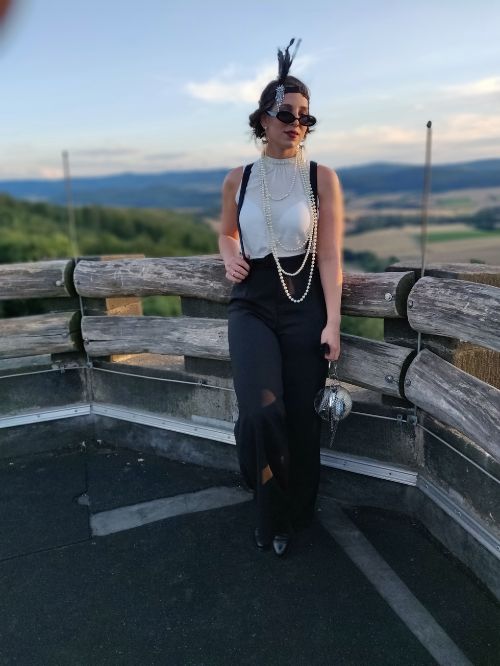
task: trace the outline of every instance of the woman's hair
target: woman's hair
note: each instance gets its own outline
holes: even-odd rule
[[[260,118],[263,113],[273,108],[275,103],[276,89],[280,81],[276,79],[267,84],[261,94],[258,107],[249,117],[249,124],[252,129],[252,133],[255,138],[259,139],[265,136],[265,131],[260,122]],[[287,76],[284,81],[285,87],[290,86],[295,86],[299,89],[298,92],[304,96],[309,102],[310,98],[310,92],[307,86],[300,80],[292,76]],[[310,128],[307,128],[307,133],[311,132]]]

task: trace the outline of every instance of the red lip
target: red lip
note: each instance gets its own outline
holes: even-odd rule
[[[289,132],[284,132],[288,135],[293,138],[294,138],[300,135],[299,134],[298,132],[287,131]]]

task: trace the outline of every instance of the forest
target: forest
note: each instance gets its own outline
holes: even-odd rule
[[[203,254],[218,252],[217,236],[198,215],[164,210],[109,208],[97,206],[84,206],[75,209],[76,229],[79,255],[92,255],[122,253],[141,253],[153,257]],[[46,203],[32,203],[16,200],[6,195],[0,195],[0,263],[20,262],[69,257],[72,253],[68,227],[68,214],[65,207]]]

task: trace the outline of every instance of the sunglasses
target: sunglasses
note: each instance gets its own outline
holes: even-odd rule
[[[308,127],[310,127],[316,124],[317,120],[314,116],[307,114],[300,115],[299,117],[295,117],[293,113],[289,111],[283,110],[276,113],[268,111],[265,112],[272,117],[274,117],[286,124],[290,124],[297,120],[299,121],[299,124]]]

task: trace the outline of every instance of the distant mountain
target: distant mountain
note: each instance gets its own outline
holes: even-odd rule
[[[228,169],[165,172],[158,174],[140,174],[128,173],[98,177],[74,178],[72,184],[75,205],[91,204],[124,207],[187,209],[202,211],[217,211],[220,207],[220,189]],[[355,195],[401,193],[420,193],[423,185],[423,166],[388,163],[372,163],[366,165],[337,169],[346,193]],[[470,188],[500,187],[500,158],[478,161],[434,166],[432,170],[432,192],[440,192]],[[65,189],[63,180],[12,180],[0,182],[0,191],[20,199],[45,201],[60,204],[66,203]]]
[[[204,210],[217,207],[222,183],[227,170],[217,170],[170,172],[158,174],[139,174],[127,173],[108,176],[75,178],[71,182],[75,205],[92,204],[122,207],[192,209]],[[16,198],[35,201],[40,200],[62,205],[67,201],[64,180],[12,180],[0,182],[0,191]]]
[[[341,179],[345,190],[357,195],[369,194],[408,193],[422,192],[424,171],[423,166],[419,166],[389,163],[372,163],[365,165],[337,170]],[[500,187],[500,159],[491,159],[478,161],[432,166],[431,185],[433,193],[472,188]]]

